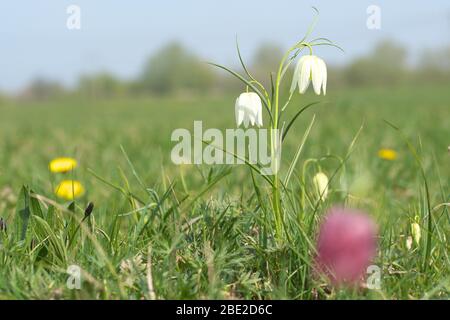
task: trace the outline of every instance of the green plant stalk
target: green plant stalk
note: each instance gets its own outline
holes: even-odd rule
[[[273,207],[275,218],[275,223],[276,239],[281,242],[283,232],[282,227],[283,225],[282,220],[283,218],[281,208],[281,200],[280,195],[279,180],[278,173],[274,173],[274,181],[272,189],[272,197]],[[273,157],[272,161],[276,161],[275,157]]]
[[[275,170],[273,178],[272,193],[272,204],[274,212],[275,224],[275,236],[277,241],[280,242],[282,241],[283,231],[283,216],[281,203],[280,186],[279,176],[278,172],[279,166],[278,161],[282,159],[277,158],[276,152],[276,148],[282,147],[275,144],[281,143],[281,141],[275,141],[275,139],[278,139],[274,134],[278,128],[279,120],[279,94],[282,75],[284,64],[290,53],[296,47],[294,46],[287,51],[283,57],[280,63],[277,74],[275,86],[275,92],[273,110],[273,121],[271,125],[271,145],[271,149],[272,163]]]

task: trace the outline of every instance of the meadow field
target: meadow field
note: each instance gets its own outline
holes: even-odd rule
[[[41,102],[2,100],[0,104],[0,214],[7,226],[0,233],[0,299],[216,299],[448,299],[450,295],[450,188],[450,90],[445,85],[332,90],[323,99],[309,94],[296,98],[289,110],[291,115],[297,110],[294,106],[316,101],[321,103],[305,111],[289,135],[283,148],[281,178],[285,174],[314,116],[314,121],[282,200],[285,221],[286,241],[277,244],[267,222],[271,219],[270,188],[263,179],[252,174],[248,166],[173,165],[170,158],[172,131],[177,128],[192,128],[194,120],[202,120],[205,128],[235,128],[234,106],[235,96],[207,96],[101,99],[97,100],[77,97]],[[326,211],[337,204],[358,208],[369,213],[379,224],[379,246],[375,263],[381,270],[381,285],[379,289],[332,288],[312,271],[317,226]],[[53,192],[58,181],[74,178],[80,181],[87,192],[73,203],[58,199]],[[48,167],[50,161],[63,155],[78,160],[78,169],[64,175],[51,173]],[[312,177],[320,170],[330,177],[329,196],[322,202],[314,191]],[[67,270],[70,265],[80,266],[82,278],[80,290],[67,287]],[[378,150],[387,148],[396,151],[395,159],[387,160],[379,157]],[[421,236],[417,242],[409,243],[414,221],[420,226]],[[84,216],[84,211],[90,201],[95,205],[92,213]]]

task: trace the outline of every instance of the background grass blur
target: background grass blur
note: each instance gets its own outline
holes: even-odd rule
[[[170,152],[175,143],[170,141],[171,132],[177,128],[192,129],[194,120],[202,120],[204,128],[229,128],[234,126],[234,97],[230,95],[225,96],[177,98],[163,97],[149,97],[105,99],[96,100],[79,97],[37,102],[10,101],[1,105],[0,132],[1,136],[0,181],[2,185],[17,188],[24,182],[48,187],[49,176],[48,163],[52,158],[63,155],[75,157],[81,164],[81,171],[77,171],[88,185],[94,181],[82,171],[89,167],[102,175],[115,177],[117,165],[125,166],[125,159],[120,156],[120,145],[124,147],[138,169],[149,183],[157,183],[161,178],[160,172],[162,167],[170,168],[169,174],[173,176],[176,168],[170,161]],[[420,147],[428,165],[435,161],[440,165],[443,174],[448,174],[449,155],[447,150],[450,133],[449,103],[450,92],[445,84],[415,87],[407,86],[391,88],[368,88],[346,89],[337,92],[330,86],[330,92],[321,103],[305,113],[303,118],[295,127],[294,134],[289,135],[285,155],[292,155],[309,121],[315,113],[316,121],[305,149],[304,158],[323,156],[327,154],[343,154],[360,126],[364,126],[356,154],[350,159],[350,163],[359,167],[366,165],[368,170],[381,161],[377,156],[379,148],[393,148],[399,152],[399,159],[391,165],[400,170],[400,162],[407,168],[413,165],[413,157],[408,152],[399,135],[384,122],[384,119],[400,127]],[[307,95],[293,102],[293,106],[319,100],[315,96]],[[88,187],[90,195],[95,196],[99,186]],[[295,112],[293,107],[289,113]]]

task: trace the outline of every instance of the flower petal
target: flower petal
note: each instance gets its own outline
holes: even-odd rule
[[[290,93],[294,92],[298,84],[300,69],[301,71],[302,59],[299,59],[296,66],[295,67],[292,82],[290,89]]]
[[[262,126],[263,125],[262,120],[262,102],[259,96],[255,93],[254,92],[253,101],[253,105],[252,103],[255,119],[256,123],[258,126]]]
[[[244,122],[244,127],[247,128],[249,124],[249,119],[250,121],[249,116],[249,114],[248,113],[244,113],[244,119],[243,124]]]
[[[317,95],[320,95],[322,83],[322,68],[320,64],[319,58],[315,57],[314,57],[312,61],[311,67],[312,81],[314,90]]]
[[[262,110],[260,110],[257,115],[257,123],[258,127],[264,126],[263,125],[262,114]]]
[[[306,56],[302,57],[304,60],[301,67],[300,78],[299,90],[302,95],[305,92],[309,85],[311,76],[311,57],[313,56]]]
[[[327,68],[325,63],[323,59],[318,58],[318,60],[322,76],[322,86],[324,95],[326,94],[327,82]]]
[[[242,124],[244,117],[244,113],[241,107],[240,108],[239,98],[237,98],[236,101],[235,106],[235,110],[236,126],[238,127]]]

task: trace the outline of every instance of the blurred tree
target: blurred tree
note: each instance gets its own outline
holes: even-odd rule
[[[159,94],[165,94],[182,91],[203,93],[211,88],[214,84],[215,75],[212,67],[203,62],[192,53],[187,50],[177,43],[172,43],[164,47],[153,56],[149,60],[145,66],[140,79],[140,84],[141,90]]]
[[[87,76],[82,76],[79,81],[78,87],[78,91],[83,95],[93,98],[105,98],[118,97],[124,95],[126,92],[126,84],[122,82],[109,73],[104,72],[98,74]]]
[[[271,43],[265,43],[259,47],[255,53],[253,58],[253,62],[251,68],[254,74],[257,79],[261,79],[270,78],[270,73],[274,73],[274,78],[278,69],[280,61],[284,54],[283,49],[279,46],[275,44]]]
[[[438,82],[450,82],[450,47],[440,49],[432,50],[425,50],[422,55],[418,65],[417,80],[419,82],[435,83]]]
[[[357,59],[348,66],[345,71],[346,75],[346,79],[349,84],[354,86],[365,85],[394,85],[403,82],[407,76],[407,51],[401,46],[394,42],[386,40],[379,43],[374,50],[369,56]]]
[[[64,87],[58,82],[49,80],[42,78],[38,78],[33,80],[27,88],[20,93],[19,98],[27,100],[47,100],[55,98],[62,96],[65,92]]]

